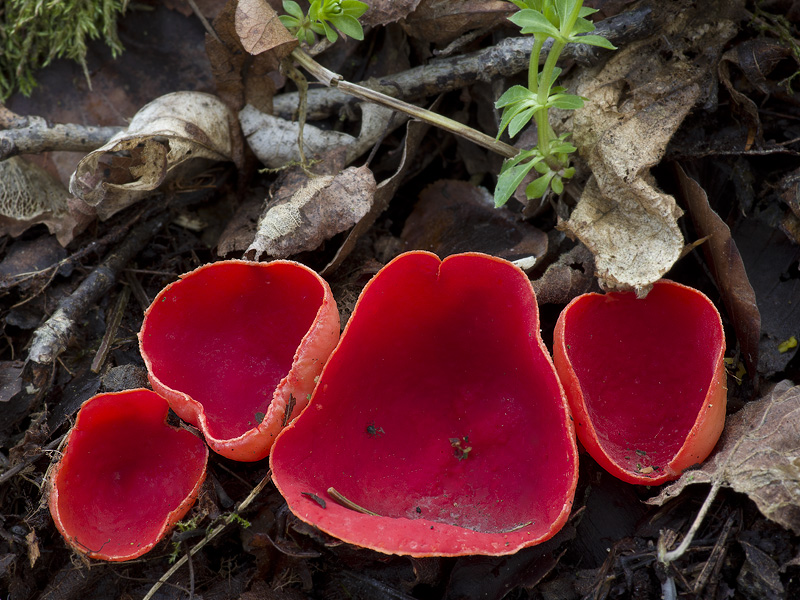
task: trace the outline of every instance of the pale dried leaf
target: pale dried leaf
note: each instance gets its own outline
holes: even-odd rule
[[[238,0],[235,16],[235,28],[245,50],[249,53],[255,55],[270,51],[279,60],[288,56],[299,43],[280,22],[277,12],[264,0]]]
[[[443,45],[447,44],[467,32],[476,29],[490,29],[505,21],[518,10],[516,6],[504,0],[422,0],[414,12],[407,17],[403,24],[404,29],[411,37]]]
[[[232,137],[230,127],[230,111],[217,96],[199,92],[176,92],[160,97],[146,105],[135,114],[127,130],[113,137],[108,143],[84,157],[70,179],[70,191],[94,209],[103,220],[145,197],[167,180],[181,175],[188,176],[206,168],[210,161],[227,161],[232,159]]]
[[[276,258],[283,258],[305,251],[314,250],[325,240],[350,228],[366,214],[372,205],[376,187],[374,176],[367,166],[357,168],[351,167],[334,176],[318,176],[310,179],[286,201],[269,206],[259,221],[257,234],[247,252],[255,252],[256,258],[266,255]]]
[[[32,226],[41,223],[45,224],[63,246],[69,243],[77,232],[88,224],[88,219],[72,210],[70,205],[71,195],[62,183],[41,168],[20,157],[13,157],[0,162],[0,236],[8,234],[15,238]]]
[[[650,504],[661,505],[679,494],[689,484],[718,482],[750,497],[763,515],[795,533],[800,535],[800,388],[787,381],[782,381],[765,397],[749,403],[737,413],[728,418],[725,429],[714,453],[701,467],[686,472],[675,482],[664,488],[659,495],[649,500]]]
[[[587,72],[577,86],[576,93],[589,99],[574,115],[574,138],[593,174],[575,211],[561,227],[584,243],[595,254],[597,275],[602,288],[634,290],[639,294],[646,293],[652,283],[662,277],[680,256],[684,241],[676,220],[682,214],[673,197],[658,191],[648,170],[660,161],[670,139],[693,106],[702,96],[710,73],[708,65],[700,61],[696,65],[684,60],[666,61],[662,54],[650,48],[654,41],[649,40],[633,44],[616,53],[599,72]],[[731,21],[722,21],[712,26],[700,21],[687,32],[687,23],[674,23],[673,27],[682,27],[681,34],[674,39],[703,48],[719,46],[736,31]]]

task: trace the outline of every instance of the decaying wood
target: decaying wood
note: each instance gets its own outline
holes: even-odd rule
[[[156,233],[164,226],[168,219],[166,213],[135,226],[122,244],[115,250],[99,265],[90,274],[73,293],[62,301],[49,319],[34,332],[28,360],[42,367],[51,365],[66,348],[77,322],[88,309],[95,304],[109,291],[116,281],[119,274],[126,264],[139,253]]]
[[[36,154],[49,151],[68,151],[89,152],[101,146],[124,128],[116,126],[107,126],[103,127],[74,124],[54,124],[39,116],[17,116],[7,110],[0,118],[0,126],[6,127],[0,131],[0,161],[22,154]]]

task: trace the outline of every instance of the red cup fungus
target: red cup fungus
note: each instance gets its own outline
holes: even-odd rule
[[[450,256],[442,262],[433,254],[421,251],[405,253],[384,267],[364,288],[338,345],[326,365],[309,407],[279,435],[271,455],[272,479],[297,517],[344,541],[385,553],[418,556],[505,555],[552,537],[565,523],[572,504],[577,478],[577,449],[566,399],[539,333],[538,311],[533,291],[526,274],[505,260],[474,253]]]
[[[554,361],[569,400],[579,439],[592,457],[611,474],[629,483],[655,485],[677,478],[683,470],[702,461],[710,454],[723,429],[726,405],[726,378],[723,361],[725,346],[724,334],[719,313],[709,299],[699,291],[670,281],[657,281],[645,299],[639,299],[632,293],[585,294],[573,300],[561,313],[554,333]]]
[[[278,431],[306,406],[325,361],[337,342],[340,328],[338,311],[329,286],[317,273],[301,264],[289,261],[259,263],[237,260],[229,260],[205,265],[187,274],[161,291],[146,312],[139,338],[141,351],[153,389],[168,400],[171,407],[182,419],[199,427],[213,451],[234,460],[254,461],[266,458]]]
[[[165,400],[149,390],[140,389],[95,396],[84,403],[68,438],[65,452],[51,474],[49,506],[57,528],[74,550],[87,557],[111,561],[124,561],[138,557],[149,551],[187,512],[196,498],[206,473],[208,449],[201,439],[187,430],[174,428],[166,423],[168,406]]]

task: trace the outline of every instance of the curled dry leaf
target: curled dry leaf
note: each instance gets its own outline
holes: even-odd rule
[[[706,61],[689,62],[685,59],[666,61],[660,52],[648,46],[662,42],[647,40],[629,46],[613,55],[610,61],[598,72],[587,72],[577,86],[577,93],[588,99],[584,107],[574,113],[574,138],[593,173],[574,212],[561,227],[580,240],[595,254],[598,280],[603,288],[633,290],[640,294],[646,293],[650,285],[668,271],[679,257],[685,242],[676,221],[681,213],[673,198],[657,189],[648,169],[660,161],[670,139],[693,106],[703,95],[705,83],[711,75]],[[677,19],[672,28],[676,44],[695,44],[695,52],[707,47],[716,48],[736,32],[736,26],[725,18],[712,26],[705,20],[694,25],[690,33],[685,19]],[[711,9],[707,19],[720,16]],[[687,55],[693,49],[686,46]]]
[[[800,534],[800,426],[800,388],[787,381],[782,381],[766,396],[749,404],[728,419],[725,429],[714,453],[700,468],[687,471],[675,482],[664,488],[659,495],[649,500],[650,504],[661,505],[678,494],[689,484],[718,482],[750,497],[765,517],[791,530],[796,534]]]
[[[181,175],[189,176],[207,167],[209,161],[227,161],[232,159],[232,140],[228,108],[218,97],[200,92],[175,92],[156,99],[139,110],[131,121],[127,130],[113,137],[108,143],[84,157],[78,165],[70,180],[70,191],[94,209],[102,220],[135,203],[149,194],[167,180]]]
[[[518,10],[512,3],[501,0],[422,0],[414,11],[403,21],[403,27],[410,36],[428,42],[447,44],[467,32],[476,29],[490,29],[502,22]]]
[[[88,223],[88,219],[73,207],[73,199],[63,184],[44,170],[20,157],[12,157],[0,162],[0,236],[7,234],[16,237],[32,226],[41,223],[45,224],[63,246],[69,243],[77,232]]]
[[[686,175],[682,168],[677,167],[677,177],[679,186],[698,235],[702,237],[708,237],[708,242],[703,245],[703,251],[722,296],[723,302],[734,326],[744,359],[750,374],[755,375],[758,363],[761,317],[753,288],[750,283],[742,258],[728,226],[710,207],[706,193],[698,183]]]
[[[257,55],[269,51],[279,60],[288,56],[299,43],[280,22],[277,12],[270,6],[266,0],[239,0],[237,6],[235,14],[235,28],[245,50],[250,54]]]
[[[258,230],[248,252],[254,251],[257,259],[263,255],[278,258],[283,258],[305,251],[314,250],[325,240],[352,227],[368,212],[372,204],[376,187],[374,176],[367,166],[351,167],[334,176],[318,176],[310,179],[288,199],[269,206],[259,221]]]
[[[542,276],[532,282],[537,299],[538,304],[567,304],[580,295],[594,290],[594,261],[591,253],[583,244],[579,244],[560,256],[557,261],[547,267]]]
[[[392,118],[392,110],[372,104],[365,103],[360,105],[362,113],[362,121],[361,130],[357,138],[345,133],[322,129],[306,123],[303,130],[304,152],[308,158],[315,158],[335,148],[342,146],[346,148],[346,163],[348,164],[372,147],[386,133],[403,124],[405,119],[398,117]],[[300,125],[259,111],[248,104],[239,114],[242,130],[250,147],[262,163],[270,168],[280,168],[288,164],[299,162],[300,156],[297,142]]]

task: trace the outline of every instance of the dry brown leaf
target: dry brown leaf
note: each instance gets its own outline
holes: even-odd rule
[[[271,204],[259,220],[257,233],[247,252],[254,252],[257,259],[264,255],[276,258],[283,258],[305,251],[314,250],[325,240],[352,227],[368,212],[372,204],[376,187],[374,176],[367,166],[351,167],[334,176],[322,175],[310,179],[287,200]]]
[[[442,258],[455,253],[477,251],[501,257],[511,261],[533,257],[536,262],[546,254],[548,245],[547,234],[525,222],[516,220],[509,210],[497,210],[488,191],[463,181],[441,180],[423,189],[414,210],[408,218],[401,236],[409,250],[419,249],[433,252]]]
[[[574,115],[574,138],[593,173],[575,210],[561,227],[584,243],[594,253],[598,279],[604,289],[632,289],[641,294],[670,269],[681,253],[685,241],[676,222],[681,213],[673,198],[656,188],[648,169],[660,161],[670,139],[692,107],[702,96],[711,73],[706,59],[692,63],[685,59],[667,60],[654,46],[662,41],[644,40],[617,52],[599,72],[587,72],[578,83],[576,93],[589,99]],[[718,48],[737,31],[735,25],[710,7],[704,21],[695,17],[691,23],[679,18],[672,25],[672,39],[683,46],[674,56]]]
[[[410,36],[425,41],[445,45],[467,32],[476,29],[491,29],[519,10],[514,5],[504,0],[422,0],[414,11],[403,21],[403,27]]]
[[[276,59],[281,60],[290,54],[293,49],[299,45],[298,41],[286,28],[280,21],[277,13],[266,0],[238,0],[235,16],[235,28],[244,49],[255,56],[269,51]]]
[[[16,237],[35,224],[44,223],[63,246],[69,243],[78,232],[88,224],[89,218],[72,208],[74,200],[63,184],[41,168],[20,157],[12,157],[4,161],[0,161],[0,236],[7,234]]]
[[[557,261],[549,266],[539,279],[533,280],[532,284],[539,304],[568,304],[571,300],[580,295],[594,290],[594,261],[591,253],[583,244],[579,244],[559,257]]]
[[[371,0],[369,3],[370,7],[360,20],[365,27],[385,25],[399,20],[409,15],[420,4],[420,0]]]
[[[223,9],[215,19],[213,25],[217,36],[206,35],[206,53],[209,59],[217,93],[235,114],[247,103],[252,104],[262,111],[271,113],[275,84],[267,74],[278,69],[280,61],[269,53],[265,53],[252,58],[245,51],[235,27],[235,20],[237,0],[228,0]]]
[[[703,246],[703,251],[722,296],[724,304],[733,324],[749,373],[754,377],[757,371],[761,325],[761,317],[753,288],[750,283],[742,258],[728,226],[710,207],[706,193],[698,183],[686,175],[682,168],[676,167],[677,179],[698,236],[710,238]]]
[[[800,535],[800,388],[787,381],[782,381],[765,397],[749,403],[737,413],[728,418],[725,429],[714,453],[700,468],[685,472],[677,481],[664,488],[659,495],[649,500],[650,504],[661,505],[679,494],[689,484],[717,482],[747,495],[753,500],[763,515],[795,533]]]
[[[108,143],[84,157],[78,165],[70,180],[70,191],[95,210],[100,218],[104,220],[148,195],[168,179],[180,175],[187,176],[208,166],[209,161],[227,161],[232,159],[232,137],[230,127],[230,111],[217,96],[198,92],[176,92],[158,98],[141,108],[132,119],[127,130],[113,137]]]

